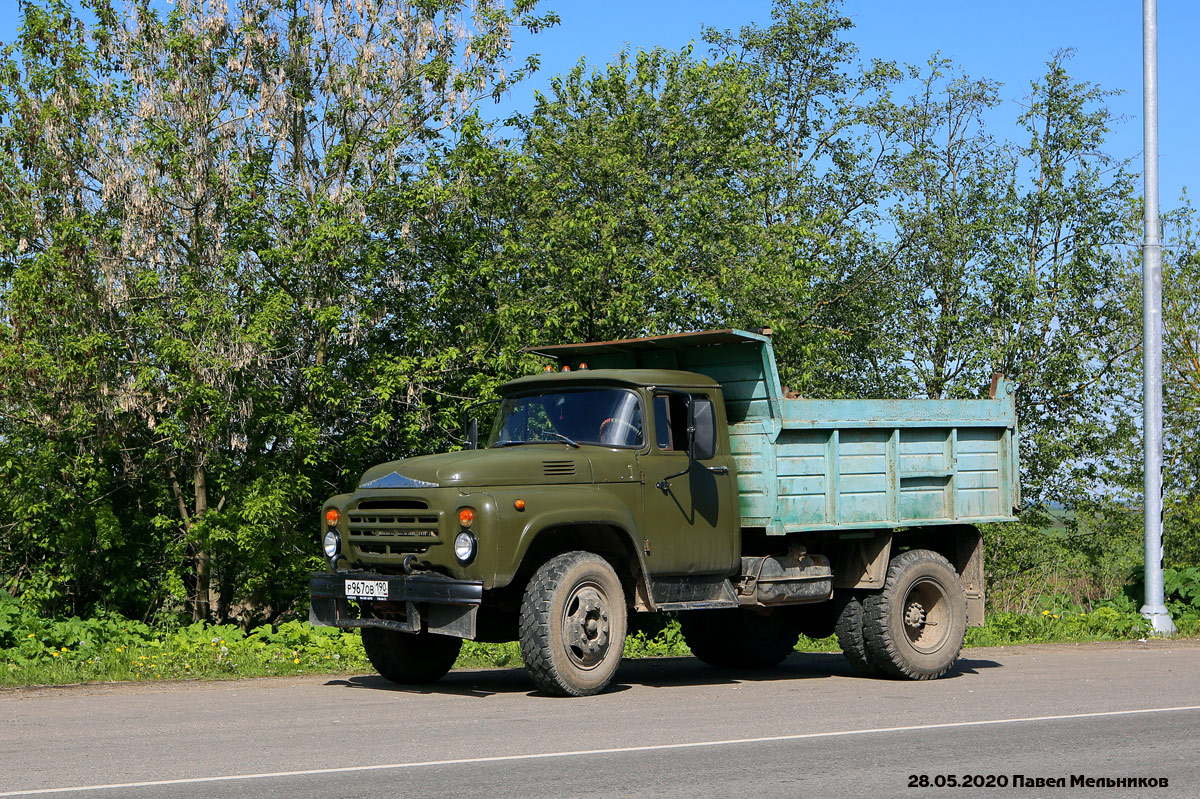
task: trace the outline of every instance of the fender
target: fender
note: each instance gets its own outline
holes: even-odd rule
[[[517,540],[505,543],[503,549],[513,553],[510,561],[497,564],[495,587],[505,586],[513,580],[539,535],[551,528],[595,524],[614,528],[637,560],[636,589],[638,604],[644,604],[649,595],[647,580],[647,564],[638,534],[638,523],[627,503],[594,485],[554,487],[552,500],[547,497],[544,510],[535,511],[522,521],[522,527],[514,531]],[[542,504],[531,499],[528,505],[533,506]]]

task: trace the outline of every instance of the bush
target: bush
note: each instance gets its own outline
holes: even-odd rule
[[[0,684],[17,685],[140,679],[255,676],[369,669],[357,634],[293,621],[277,626],[261,626],[247,635],[233,625],[216,626],[200,623],[181,627],[160,629],[107,612],[92,618],[46,619],[22,607],[14,598],[0,591]]]

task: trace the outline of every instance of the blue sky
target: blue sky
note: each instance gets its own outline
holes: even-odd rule
[[[843,8],[856,25],[850,35],[864,57],[923,64],[937,50],[958,63],[968,75],[1001,80],[1005,106],[995,120],[1016,119],[1031,80],[1040,76],[1045,61],[1056,50],[1071,47],[1077,51],[1070,67],[1073,77],[1125,92],[1110,103],[1125,119],[1114,132],[1109,149],[1114,156],[1137,157],[1136,168],[1141,169],[1142,133],[1141,0],[1004,0],[1000,2],[964,2],[960,0],[847,0]],[[599,67],[624,46],[678,48],[698,38],[703,25],[735,29],[752,22],[769,24],[770,0],[715,1],[643,0],[543,0],[543,7],[558,11],[563,24],[535,37],[518,39],[516,56],[537,52],[542,55],[542,71],[503,102],[496,114],[529,108],[535,88],[545,88],[550,76],[570,69],[581,56]],[[1200,51],[1195,40],[1200,24],[1200,5],[1190,0],[1161,0],[1159,7],[1161,201],[1165,210],[1174,206],[1183,186],[1200,186],[1200,153],[1191,134],[1197,122],[1197,78],[1200,74]],[[0,41],[12,41],[16,24],[17,0],[0,0]],[[993,120],[995,135],[1011,135]]]

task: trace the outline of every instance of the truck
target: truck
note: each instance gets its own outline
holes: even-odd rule
[[[1017,418],[1011,385],[993,375],[988,399],[805,399],[781,386],[769,330],[726,329],[613,341],[530,348],[551,361],[543,372],[502,383],[490,432],[480,444],[475,424],[468,449],[386,462],[366,470],[354,491],[329,498],[320,511],[327,569],[310,575],[311,623],[359,629],[367,657],[382,677],[401,684],[436,682],[453,666],[463,641],[518,642],[531,681],[545,694],[591,696],[608,686],[622,657],[630,613],[676,613],[684,639],[695,657],[718,668],[771,668],[792,653],[800,635],[836,638],[847,660],[863,674],[915,680],[937,678],[953,667],[969,626],[983,624],[985,591],[980,524],[1014,520],[1019,501]]]

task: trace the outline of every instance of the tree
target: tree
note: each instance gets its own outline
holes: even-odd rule
[[[235,593],[259,606],[294,593],[315,533],[301,509],[313,500],[313,478],[332,466],[328,439],[351,424],[328,387],[359,377],[345,374],[372,319],[361,310],[380,288],[377,237],[369,214],[378,197],[417,177],[424,150],[483,98],[500,92],[532,66],[504,74],[513,23],[535,30],[555,20],[533,15],[533,2],[518,2],[514,14],[493,1],[408,3],[401,0],[368,0],[352,5],[310,0],[183,0],[164,16],[147,0],[138,0],[119,15],[105,0],[87,3],[99,22],[90,32],[57,0],[27,7],[19,54],[10,51],[4,67],[5,164],[17,190],[5,196],[11,279],[5,287],[7,414],[45,434],[60,414],[29,413],[48,391],[28,392],[19,368],[44,367],[36,377],[79,396],[83,423],[109,431],[116,451],[137,453],[129,471],[169,489],[173,508],[156,507],[155,522],[181,567],[173,581],[195,618],[228,614]],[[54,273],[73,305],[68,311],[48,308],[32,277],[37,270]],[[19,353],[35,346],[43,358],[33,363]],[[289,553],[285,572],[274,571],[280,551]],[[74,325],[67,338],[54,326]]]
[[[1181,566],[1200,565],[1200,321],[1200,241],[1198,237],[1196,213],[1185,194],[1179,209],[1165,216],[1166,239],[1163,276],[1163,308],[1164,485],[1165,493],[1164,546],[1168,562]]]
[[[533,113],[515,122],[521,133],[522,195],[513,233],[522,268],[512,283],[508,315],[520,329],[535,330],[540,341],[600,340],[710,326],[729,317],[731,300],[721,289],[751,253],[758,220],[751,199],[757,190],[757,169],[770,155],[761,142],[762,121],[748,101],[741,73],[732,63],[709,64],[692,59],[690,47],[674,54],[662,50],[620,54],[603,69],[587,73],[584,63],[552,82],[551,95],[539,97]]]
[[[921,91],[908,102],[904,155],[897,173],[897,196],[888,213],[894,226],[903,323],[898,329],[907,369],[927,396],[976,396],[984,388],[988,374],[1003,373],[1015,381],[1022,438],[1023,482],[1028,499],[1072,504],[1103,490],[1104,481],[1116,479],[1103,462],[1130,433],[1129,407],[1132,358],[1126,333],[1137,323],[1123,297],[1128,270],[1121,247],[1128,236],[1133,182],[1123,163],[1102,154],[1111,119],[1102,89],[1072,80],[1066,70],[1067,52],[1049,61],[1045,77],[1033,85],[1028,106],[1019,121],[1028,139],[1020,146],[995,142],[985,129],[985,115],[997,105],[996,85],[948,72],[946,62],[936,61],[920,80]]]
[[[779,0],[773,5],[770,26],[747,25],[737,33],[707,28],[703,34],[715,57],[732,59],[742,72],[769,155],[752,165],[753,175],[747,175],[761,230],[755,249],[721,287],[731,307],[730,320],[744,327],[773,326],[784,379],[807,396],[896,395],[895,352],[888,351],[892,263],[875,232],[896,152],[897,112],[888,93],[901,76],[894,63],[876,60],[863,65],[849,37],[853,24],[836,0]]]

